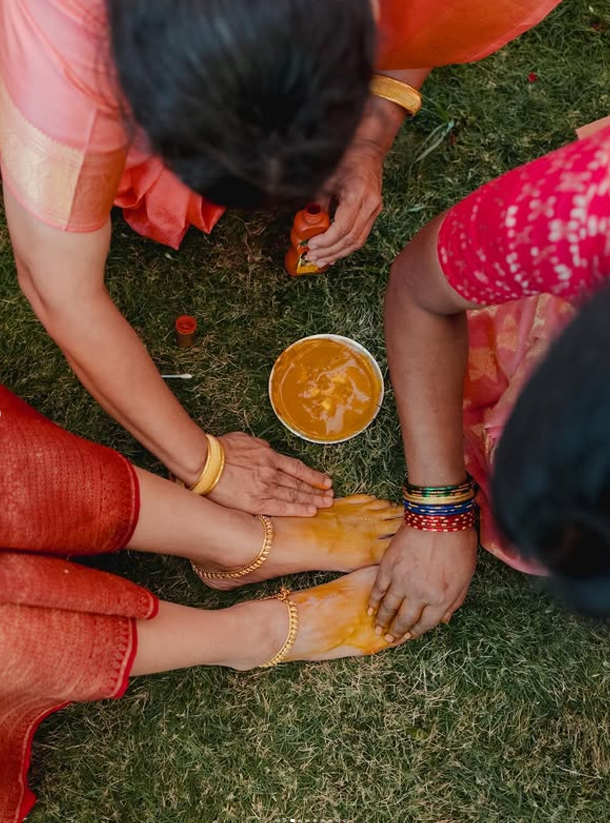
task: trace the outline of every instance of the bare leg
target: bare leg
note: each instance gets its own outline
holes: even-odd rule
[[[221,507],[204,498],[198,497],[168,481],[138,469],[141,503],[140,519],[128,548],[153,553],[170,554],[190,559],[213,571],[238,568],[250,562],[258,553],[262,544],[263,532],[260,522],[250,515]],[[320,511],[314,518],[274,518],[275,538],[268,560],[259,570],[240,581],[231,581],[217,587],[232,588],[237,584],[254,582],[300,571],[350,571],[378,563],[390,539],[400,523],[401,509],[386,502],[363,494],[335,501],[332,508]]]
[[[157,617],[149,621],[138,621],[138,649],[131,676],[202,665],[224,666],[240,670],[253,668],[270,660],[282,647],[288,631],[288,609],[280,600],[260,600],[239,604],[230,608],[217,611],[206,611],[162,602]],[[328,584],[292,594],[291,598],[297,605],[299,616],[299,629],[296,640],[287,660],[321,660],[373,654],[391,646],[375,633],[374,619],[366,615],[366,605],[378,568],[373,566],[342,577]]]

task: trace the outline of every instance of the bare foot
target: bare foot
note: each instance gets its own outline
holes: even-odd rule
[[[330,583],[290,594],[290,600],[297,604],[299,620],[296,640],[285,661],[315,661],[369,655],[400,645],[401,641],[392,645],[375,633],[374,618],[367,615],[368,598],[377,575],[378,567],[372,566],[341,577]],[[249,620],[258,622],[260,630],[259,635],[261,639],[256,650],[252,644],[240,659],[227,662],[231,667],[242,670],[261,665],[271,659],[281,648],[286,638],[289,624],[287,606],[278,599],[240,604],[241,609],[250,609]],[[259,653],[262,645],[264,657]]]
[[[349,572],[379,563],[391,539],[401,523],[402,507],[369,495],[354,495],[334,501],[331,508],[319,511],[313,518],[273,518],[275,537],[267,560],[260,568],[245,577],[231,580],[204,580],[211,587],[225,591],[237,588],[242,585],[304,571],[334,571]],[[239,551],[240,558],[233,551],[230,567],[202,562],[202,566],[210,571],[221,571],[245,565],[255,558],[261,546],[263,531],[259,522],[255,521],[256,529],[250,533]]]

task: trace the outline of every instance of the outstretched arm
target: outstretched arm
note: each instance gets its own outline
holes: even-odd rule
[[[4,196],[7,219],[21,287],[44,326],[63,352],[82,383],[105,409],[177,476],[190,486],[197,480],[207,457],[207,440],[203,431],[189,416],[166,385],[138,336],[114,304],[104,284],[105,265],[110,239],[110,223],[94,233],[63,232],[45,225],[29,214],[5,186]],[[320,508],[331,506],[330,479],[293,459],[276,453],[263,441],[238,433],[223,437],[226,454],[225,471],[211,498],[217,502],[254,513],[311,516]]]
[[[438,260],[437,245],[442,215],[430,222],[405,249],[394,264],[386,297],[386,338],[391,377],[398,407],[410,482],[421,486],[440,486],[458,484],[465,480],[462,429],[463,387],[468,351],[467,309],[472,307],[447,284]],[[377,623],[381,630],[397,638],[408,633],[418,636],[449,617],[464,601],[474,569],[477,540],[474,529],[453,533],[419,532],[403,525],[384,556],[370,602],[370,608],[377,611]]]

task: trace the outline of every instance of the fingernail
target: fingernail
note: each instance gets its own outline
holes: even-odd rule
[[[388,643],[393,643],[395,642],[395,638],[390,634],[386,634],[384,638]]]
[[[369,607],[367,611],[367,614],[369,617],[374,615],[374,611],[373,607]]]
[[[377,636],[381,636],[383,634],[383,630],[382,627],[378,626],[375,629],[375,633]]]
[[[307,509],[309,515],[313,515],[317,514],[318,509],[315,507],[312,506]]]
[[[403,636],[402,640],[404,641],[409,640],[412,638],[412,634],[409,632],[408,632]]]

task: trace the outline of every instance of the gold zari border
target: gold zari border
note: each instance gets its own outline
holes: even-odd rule
[[[0,76],[0,152],[3,178],[28,212],[42,221],[62,230],[86,232],[100,228],[108,219],[125,164],[126,148],[104,153],[93,153],[73,148],[51,138],[31,124],[15,106]]]

